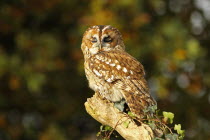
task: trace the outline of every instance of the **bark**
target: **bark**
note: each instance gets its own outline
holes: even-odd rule
[[[124,113],[119,111],[118,109],[114,107],[114,104],[110,102],[105,99],[102,99],[102,97],[100,95],[96,94],[92,97],[87,99],[86,103],[85,101],[85,106],[86,110],[94,119],[103,124],[106,125],[110,126],[116,130],[121,136],[127,140],[151,140],[154,136],[153,132],[149,126],[145,124],[141,124],[137,125],[131,117]]]

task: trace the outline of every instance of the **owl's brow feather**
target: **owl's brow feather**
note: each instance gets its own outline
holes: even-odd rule
[[[102,33],[102,29],[106,26],[102,25],[98,25],[99,29],[99,40],[101,40]]]
[[[117,33],[117,34],[121,36],[121,34],[118,29],[113,27],[110,25],[97,25],[89,27],[86,31],[87,32],[92,29],[99,29],[99,32],[101,32],[105,29],[110,29]]]

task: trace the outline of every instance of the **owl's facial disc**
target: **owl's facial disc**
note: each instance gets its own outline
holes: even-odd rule
[[[116,46],[119,46],[119,42],[122,40],[121,35],[117,29],[112,27],[113,26],[108,25],[102,26],[104,25],[96,25],[98,26],[93,26],[88,29],[85,34],[86,42],[86,44],[90,44],[88,45],[87,45],[91,54],[95,54],[100,52],[103,51],[108,51],[112,50],[116,48]]]

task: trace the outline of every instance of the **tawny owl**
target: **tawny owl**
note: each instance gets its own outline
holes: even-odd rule
[[[83,36],[81,48],[83,52],[85,61],[84,66],[87,79],[88,79],[90,88],[99,93],[103,97],[112,102],[118,103],[124,100],[132,113],[141,117],[142,118],[145,114],[144,110],[151,106],[157,105],[156,103],[149,93],[147,83],[144,77],[145,73],[142,64],[133,57],[126,52],[121,33],[115,28],[109,25],[101,25],[97,26],[93,26],[87,29]]]

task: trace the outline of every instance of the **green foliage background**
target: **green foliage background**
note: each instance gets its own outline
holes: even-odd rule
[[[0,3],[0,140],[66,140],[73,139],[90,140],[94,139],[100,125],[87,114],[84,108],[84,103],[88,97],[92,96],[93,92],[88,88],[88,84],[84,74],[83,65],[83,56],[80,48],[82,36],[85,30],[92,25],[99,25],[110,24],[119,29],[123,35],[125,45],[128,52],[139,60],[144,66],[147,73],[146,78],[148,80],[152,95],[157,100],[159,109],[175,113],[175,118],[174,123],[182,123],[182,128],[186,130],[186,135],[185,139],[202,140],[210,139],[210,67],[209,63],[210,41],[210,13],[203,8],[209,4],[207,0],[112,0],[8,0],[1,0]]]

